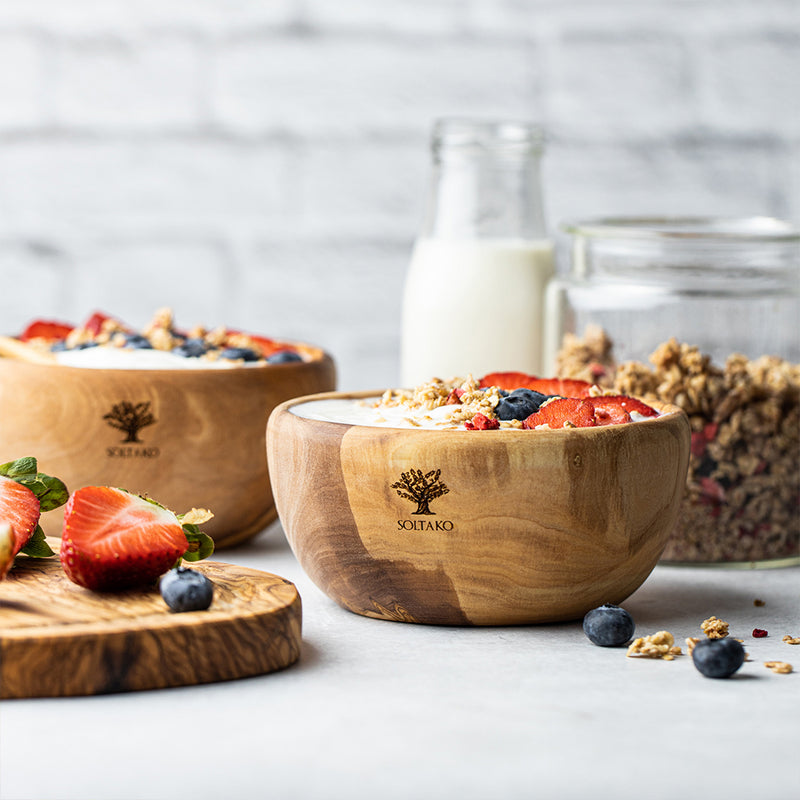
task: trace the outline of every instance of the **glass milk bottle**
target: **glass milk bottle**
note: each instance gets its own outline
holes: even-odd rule
[[[539,127],[523,123],[447,119],[436,122],[432,137],[433,178],[426,218],[414,248],[404,291],[401,350],[401,383],[409,388],[437,377],[444,379],[471,374],[477,377],[492,371],[518,371],[540,375],[542,367],[544,290],[553,272],[553,245],[546,235],[540,175],[542,133]]]

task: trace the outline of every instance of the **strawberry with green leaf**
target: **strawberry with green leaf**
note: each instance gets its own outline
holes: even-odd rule
[[[36,458],[26,457],[0,465],[0,525],[7,524],[11,531],[3,534],[8,543],[8,547],[0,547],[0,579],[6,576],[17,554],[21,552],[32,557],[46,557],[55,554],[46,542],[44,533],[39,524],[40,514],[59,507],[67,501],[68,491],[61,480],[39,472]]]
[[[213,541],[197,527],[212,517],[211,512],[196,509],[179,516],[152,500],[121,489],[104,486],[89,486],[76,490],[69,499],[65,511],[60,558],[63,567],[70,580],[89,589],[100,591],[115,591],[151,584],[182,560],[193,561],[205,558],[213,552]]]

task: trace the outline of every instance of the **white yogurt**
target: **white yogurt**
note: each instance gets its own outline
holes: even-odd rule
[[[199,358],[189,358],[177,355],[170,352],[151,349],[137,349],[97,346],[89,348],[59,351],[54,353],[57,363],[65,366],[95,369],[161,370],[174,369],[223,369],[264,366],[264,362],[247,362],[233,361],[226,359],[210,360]]]
[[[423,428],[430,429],[463,427],[463,424],[457,424],[451,421],[452,416],[460,407],[456,405],[440,406],[432,410],[410,409],[404,406],[372,407],[380,400],[379,396],[360,400],[344,399],[336,398],[310,401],[291,406],[290,410],[293,414],[308,419],[354,425],[395,428]]]

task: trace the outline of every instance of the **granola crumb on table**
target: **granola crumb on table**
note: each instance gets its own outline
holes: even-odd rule
[[[773,672],[779,674],[790,674],[794,669],[790,663],[779,661],[765,661],[764,666]]]
[[[719,639],[727,637],[729,632],[729,624],[720,619],[715,616],[711,616],[702,622],[700,627],[709,639]]]
[[[714,365],[697,347],[671,339],[661,344],[650,357],[651,366],[633,361],[617,364],[613,357],[613,342],[600,327],[587,327],[583,337],[566,334],[556,364],[559,377],[589,379],[601,387],[648,401],[653,399],[675,404],[688,414],[692,430],[692,446],[685,494],[674,533],[662,558],[674,562],[751,562],[800,556],[800,388],[800,366],[767,354],[751,361],[741,354],[731,354],[722,368]]]
[[[660,659],[670,661],[677,655],[681,655],[681,647],[675,646],[673,634],[664,630],[651,635],[637,638],[628,646],[627,656]]]

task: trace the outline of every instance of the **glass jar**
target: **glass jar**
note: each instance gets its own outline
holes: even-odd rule
[[[446,119],[436,122],[432,136],[433,171],[427,214],[414,248],[404,290],[401,343],[401,382],[409,387],[440,377],[479,375],[498,370],[515,370],[538,374],[542,367],[543,307],[546,284],[553,274],[553,243],[546,237],[540,171],[543,142],[541,129],[529,123]]]
[[[570,251],[567,263],[548,288],[546,349],[548,370],[563,376],[584,378],[614,391],[676,403],[688,413],[692,427],[692,446],[686,491],[676,529],[663,557],[663,562],[752,566],[800,565],[800,229],[782,220],[757,217],[742,219],[683,218],[675,219],[600,219],[563,225]]]

